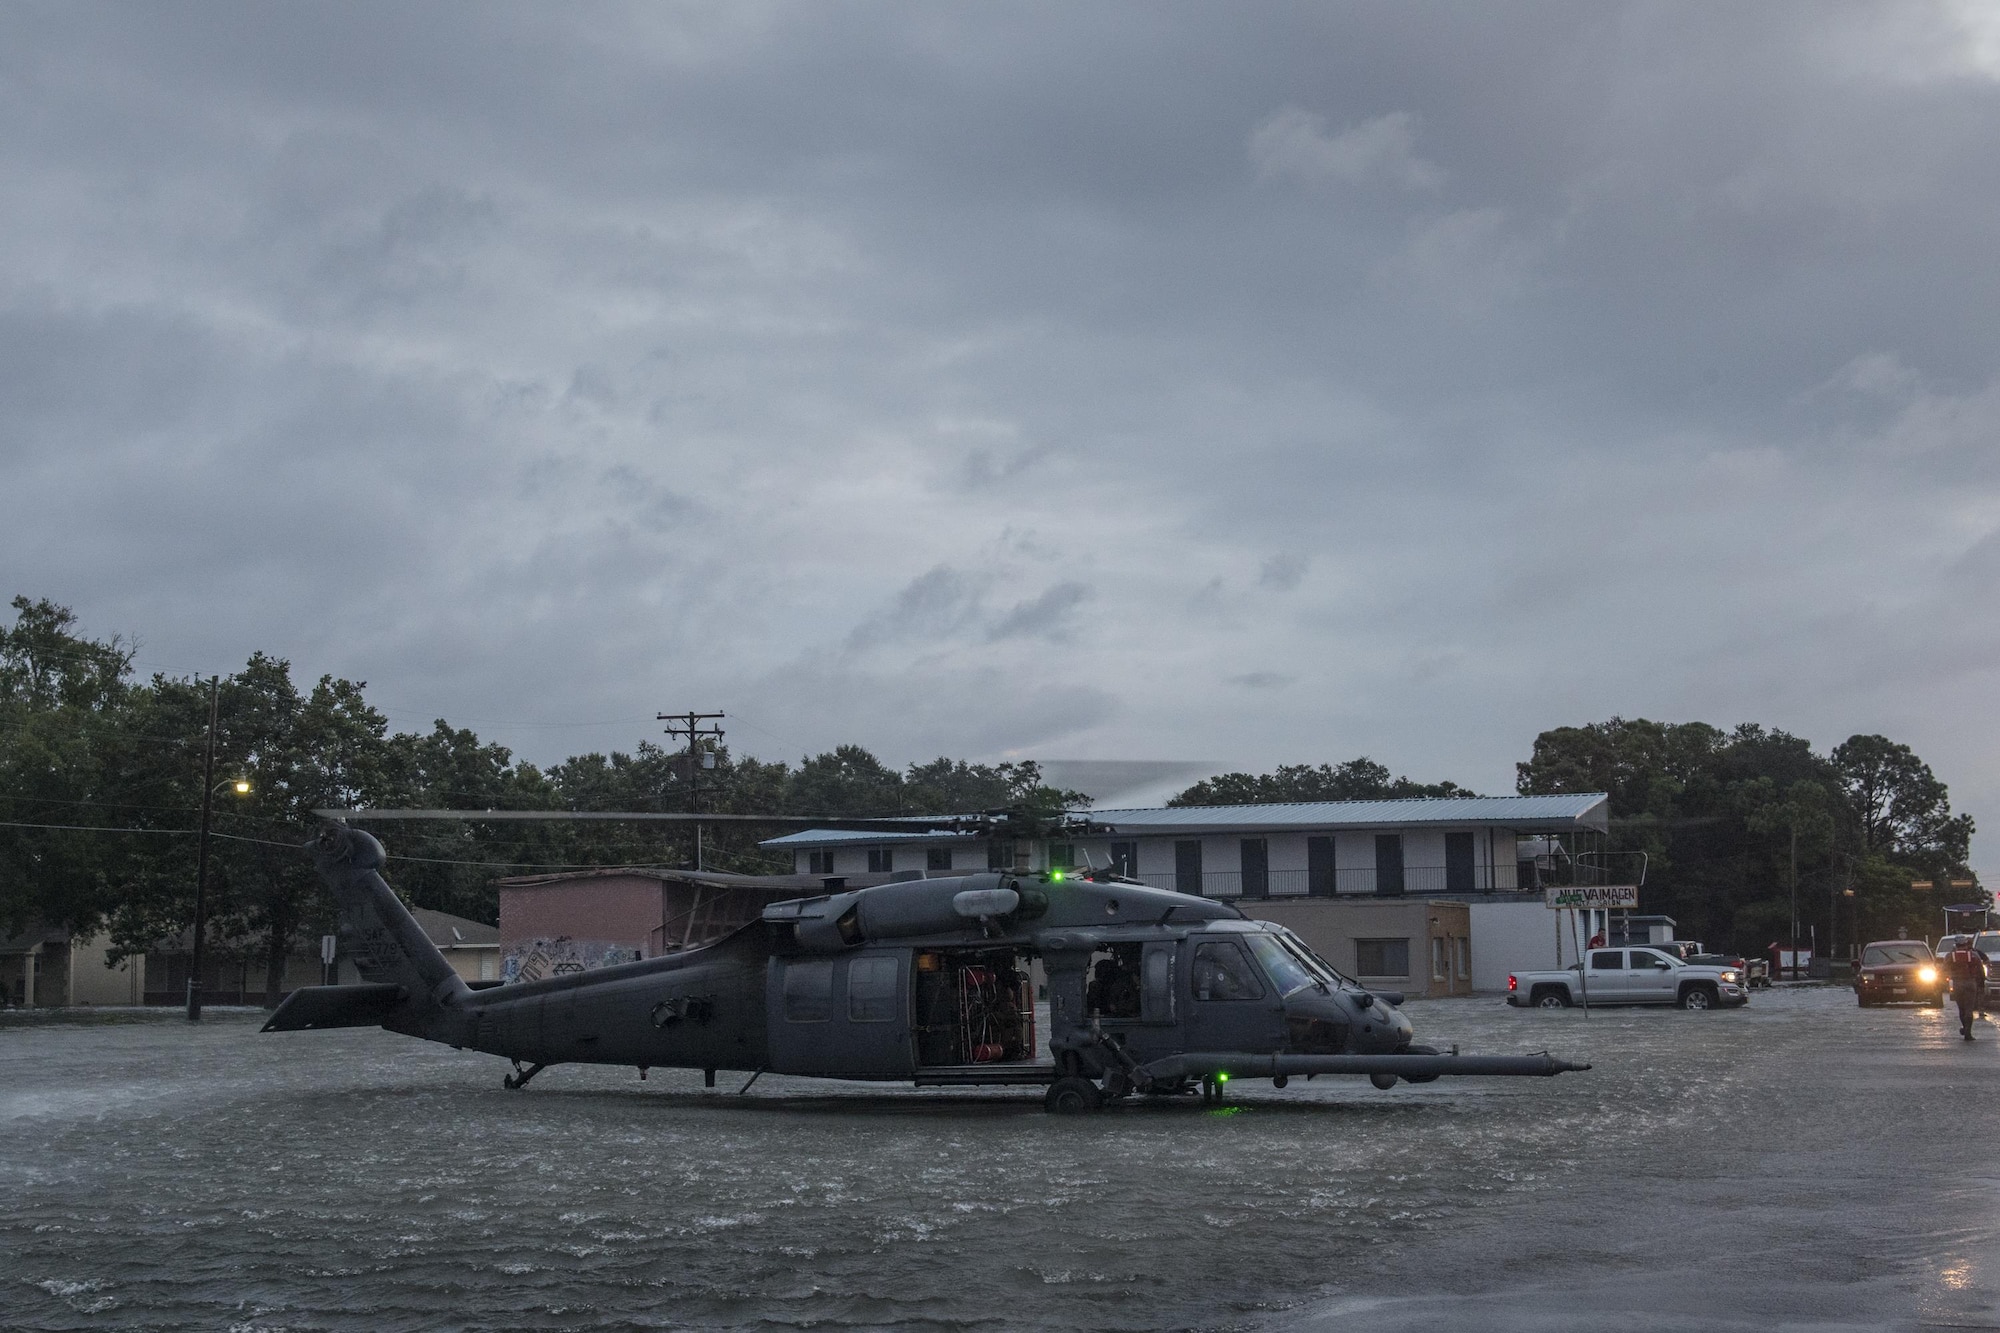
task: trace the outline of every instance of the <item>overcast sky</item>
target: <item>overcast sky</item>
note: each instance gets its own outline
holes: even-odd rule
[[[1982,4],[1332,4],[84,5],[0,7],[0,588],[70,604],[93,633],[135,636],[146,669],[227,672],[255,648],[365,681],[400,728],[445,715],[538,761],[637,743],[662,709],[726,709],[735,748],[777,759],[855,739],[896,763],[930,756],[1197,759],[1253,768],[1372,755],[1398,771],[1504,793],[1540,729],[1621,715],[1781,726],[1825,747],[1870,730],[1912,743],[1989,835],[2000,831],[2000,262],[2000,21]]]

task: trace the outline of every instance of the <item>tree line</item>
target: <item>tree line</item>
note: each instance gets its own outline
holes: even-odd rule
[[[287,953],[330,928],[329,910],[301,848],[323,807],[688,811],[696,795],[704,812],[841,816],[959,812],[1014,806],[1084,809],[1087,797],[1048,786],[1035,762],[981,764],[946,757],[896,770],[854,744],[786,764],[715,750],[711,769],[700,752],[641,742],[632,752],[584,753],[543,769],[440,718],[428,732],[393,733],[359,682],[327,676],[301,687],[286,660],[261,654],[220,680],[136,674],[129,642],[88,638],[64,606],[15,597],[13,626],[0,629],[0,932],[39,923],[78,930],[108,928],[115,950],[137,952],[181,936],[192,916],[194,846],[211,703],[217,720],[209,902],[212,948],[260,964],[275,996]],[[1521,794],[1604,790],[1610,796],[1612,853],[1646,855],[1645,909],[1675,915],[1684,934],[1748,950],[1789,934],[1793,901],[1821,940],[1929,929],[1943,893],[1910,886],[1966,877],[1972,819],[1951,813],[1947,788],[1909,748],[1879,736],[1854,736],[1823,755],[1784,731],[1619,719],[1542,732],[1516,776]],[[496,919],[495,878],[568,867],[691,864],[692,834],[683,827],[644,824],[471,822],[398,826],[393,850],[397,888],[415,903],[486,921]],[[1417,782],[1365,757],[1334,764],[1283,766],[1268,774],[1221,773],[1173,797],[1181,805],[1473,795],[1453,782]],[[747,874],[791,869],[755,846],[769,832],[709,827],[703,863]]]
[[[896,771],[858,745],[844,745],[792,765],[713,750],[713,769],[701,753],[642,742],[630,753],[584,753],[543,769],[440,718],[428,732],[393,733],[359,682],[327,676],[301,687],[286,660],[257,653],[238,671],[214,681],[160,674],[137,679],[129,642],[86,637],[67,607],[16,597],[14,624],[0,630],[0,935],[37,923],[80,931],[106,927],[118,956],[181,938],[193,916],[194,851],[211,706],[216,718],[212,839],[207,894],[210,949],[263,967],[267,996],[276,997],[287,954],[331,928],[331,910],[302,849],[316,825],[314,809],[360,807],[688,812],[698,792],[701,812],[851,816],[985,810],[1024,804],[1049,809],[1088,805],[1082,794],[1049,788],[1033,762],[983,764],[944,757]],[[693,833],[686,826],[610,822],[472,822],[399,824],[391,848],[396,886],[412,903],[490,922],[497,916],[496,878],[545,870],[620,865],[691,865]],[[772,831],[709,826],[704,833],[703,864],[712,869],[749,873],[789,872],[791,861],[755,846]]]

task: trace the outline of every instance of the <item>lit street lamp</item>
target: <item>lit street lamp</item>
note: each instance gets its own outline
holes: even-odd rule
[[[201,1015],[200,979],[202,971],[205,928],[205,890],[213,796],[221,787],[230,786],[237,795],[248,795],[253,788],[246,778],[214,780],[213,773],[215,744],[219,707],[219,677],[211,676],[211,706],[203,770],[203,794],[198,845],[198,861],[191,960],[187,986],[187,1020],[199,1022]]]

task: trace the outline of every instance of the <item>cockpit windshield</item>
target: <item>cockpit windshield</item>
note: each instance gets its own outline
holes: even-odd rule
[[[1275,935],[1255,933],[1244,937],[1250,945],[1258,961],[1274,983],[1281,996],[1288,996],[1296,991],[1317,985],[1319,980]]]
[[[1270,923],[1263,923],[1272,928],[1275,935],[1283,944],[1316,979],[1329,988],[1351,987],[1358,988],[1358,983],[1341,973],[1312,950],[1295,934],[1287,928]]]

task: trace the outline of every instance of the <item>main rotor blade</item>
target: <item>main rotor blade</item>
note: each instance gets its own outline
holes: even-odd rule
[[[856,818],[714,813],[532,810],[500,810],[331,808],[313,810],[317,817],[333,820],[423,820],[480,822],[495,821],[606,821],[757,825],[809,829],[919,834],[936,831],[981,831],[990,823],[977,817]]]

